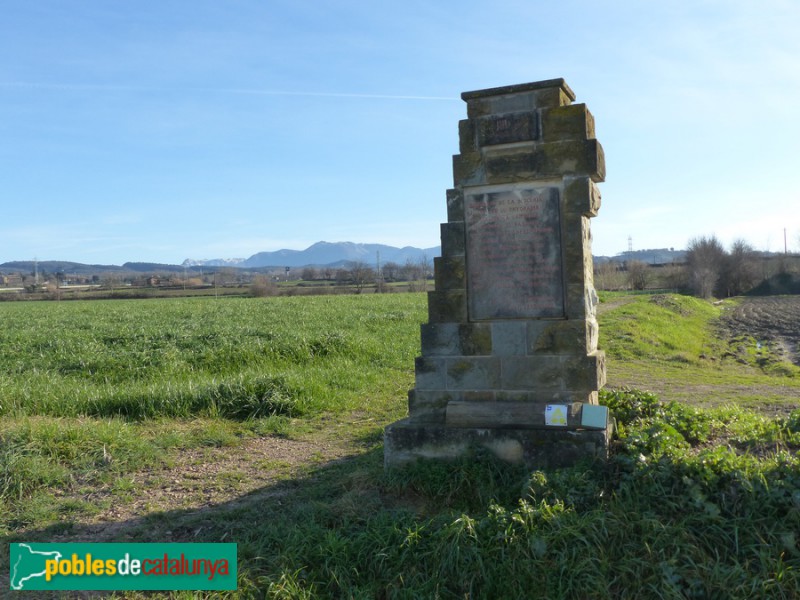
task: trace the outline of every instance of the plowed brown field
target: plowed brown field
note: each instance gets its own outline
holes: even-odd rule
[[[726,313],[722,320],[723,327],[728,330],[731,336],[748,335],[765,344],[769,345],[771,349],[800,366],[800,295],[793,296],[772,296],[747,298]]]

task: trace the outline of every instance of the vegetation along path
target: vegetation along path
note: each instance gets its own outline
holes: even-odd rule
[[[695,298],[674,295],[622,296],[604,297],[599,313],[601,345],[608,355],[608,386],[613,389],[632,387],[652,391],[665,400],[673,400],[704,406],[734,404],[755,409],[765,414],[784,415],[800,406],[800,374],[797,351],[800,340],[800,296],[744,297],[712,304]]]

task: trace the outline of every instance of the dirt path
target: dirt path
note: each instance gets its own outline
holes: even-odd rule
[[[85,522],[85,534],[93,541],[107,541],[120,535],[118,523],[126,523],[148,513],[180,509],[189,511],[203,509],[224,503],[230,507],[231,498],[247,496],[293,476],[299,471],[317,464],[340,459],[348,455],[346,448],[327,442],[321,443],[291,440],[272,436],[249,440],[237,446],[184,450],[176,457],[175,464],[168,468],[134,473],[130,478],[131,490],[129,502],[112,502],[110,507]],[[84,500],[100,504],[116,495],[109,489],[100,489],[86,496]],[[166,541],[172,541],[172,532],[166,529]]]
[[[612,300],[600,303],[597,307],[597,314],[599,315],[623,305],[631,302],[635,300],[635,296],[624,296]]]
[[[149,541],[156,539],[161,542],[190,541],[201,534],[204,527],[195,517],[223,505],[226,511],[235,510],[238,504],[251,506],[261,502],[279,502],[291,487],[291,481],[316,467],[352,457],[362,450],[349,439],[309,439],[295,440],[274,436],[249,439],[235,446],[182,450],[174,456],[172,466],[135,472],[127,475],[112,489],[105,487],[82,493],[73,489],[60,495],[103,508],[91,515],[72,516],[73,526],[65,531],[49,536],[48,542],[100,542]],[[177,511],[183,514],[182,518],[168,522],[152,522],[147,516]],[[143,527],[151,539],[141,539]],[[187,523],[193,523],[189,532]]]
[[[101,542],[182,542],[205,541],[209,531],[219,530],[220,515],[236,514],[240,510],[252,513],[265,503],[290,502],[296,480],[312,473],[314,469],[349,459],[364,451],[357,442],[340,433],[339,428],[348,426],[340,421],[332,426],[338,433],[334,435],[307,434],[298,440],[273,435],[246,440],[240,445],[183,450],[174,455],[172,466],[129,473],[113,488],[76,485],[60,497],[101,508],[93,514],[69,515],[70,527],[54,526],[36,533],[35,526],[31,531],[35,537],[45,536],[47,542],[60,543]],[[20,592],[23,597],[84,598],[107,597],[95,592],[48,593]],[[0,572],[0,590],[9,590],[9,571]],[[24,536],[26,531],[19,530],[16,534]]]

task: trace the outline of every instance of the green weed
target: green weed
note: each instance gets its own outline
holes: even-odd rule
[[[609,462],[526,474],[479,454],[455,463],[422,462],[384,477],[374,471],[373,480],[380,483],[384,509],[376,508],[374,495],[362,510],[351,508],[342,517],[341,504],[355,492],[363,499],[370,489],[370,477],[359,477],[357,487],[336,469],[324,474],[307,493],[296,494],[290,507],[280,510],[281,524],[255,531],[248,541],[278,554],[249,567],[248,579],[273,592],[321,597],[529,597],[533,594],[549,598],[684,598],[689,597],[792,598],[800,587],[800,554],[796,532],[800,526],[800,438],[796,437],[800,412],[786,419],[767,419],[737,407],[687,411],[679,404],[659,402],[653,395],[632,390],[606,395],[620,426],[620,434]]]
[[[349,461],[312,461],[289,480],[282,476],[262,494],[233,498],[229,505],[156,513],[128,530],[129,540],[150,541],[168,528],[179,541],[235,541],[239,546],[239,589],[227,597],[326,598],[795,598],[800,587],[800,409],[772,419],[731,401],[710,409],[662,400],[654,393],[621,388],[600,393],[618,426],[609,461],[531,472],[499,462],[480,450],[454,463],[422,462],[385,475],[378,429],[403,411],[404,392],[413,384],[413,358],[418,351],[420,322],[424,319],[424,295],[372,297],[156,300],[143,302],[3,304],[0,311],[0,525],[10,541],[25,532],[44,537],[65,530],[96,508],[73,492],[107,486],[116,503],[137,495],[136,473],[172,463],[182,448],[233,448],[248,436],[264,434],[338,436],[351,440],[359,455]],[[667,381],[673,392],[684,382],[726,391],[730,400],[758,402],[758,393],[749,389],[770,380],[789,404],[798,379],[726,358],[727,345],[713,336],[718,308],[691,298],[643,295],[602,315],[602,341],[614,367]],[[219,486],[238,486],[239,475],[220,476]],[[173,598],[204,597],[202,593],[160,594]],[[693,403],[708,401],[694,392]]]

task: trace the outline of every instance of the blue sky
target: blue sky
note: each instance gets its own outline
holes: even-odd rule
[[[760,249],[783,250],[783,230],[787,229],[790,249],[800,250],[800,109],[800,4],[796,0],[526,1],[200,0],[133,2],[118,0],[3,0],[0,24],[0,262],[31,259],[120,264],[127,261],[178,263],[187,258],[247,257],[259,251],[304,248],[317,241],[351,241],[427,247],[439,244],[439,223],[446,221],[445,190],[452,186],[452,155],[458,152],[458,120],[467,116],[462,91],[562,77],[594,114],[608,165],[601,212],[593,222],[595,254],[612,255],[626,250],[630,235],[635,249],[685,246],[693,236],[715,234],[726,244],[741,236]]]

